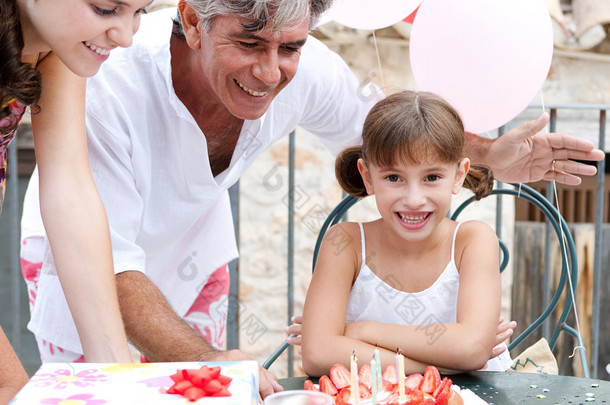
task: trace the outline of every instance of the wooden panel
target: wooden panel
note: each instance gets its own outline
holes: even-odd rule
[[[515,335],[517,335],[536,319],[543,310],[544,250],[544,223],[517,221],[515,228],[515,246],[513,276],[512,309],[513,319],[517,321],[518,325]],[[593,224],[574,224],[570,227],[574,238],[578,261],[578,284],[575,293],[579,324],[588,356],[591,356],[592,332],[594,266],[595,230]],[[600,288],[600,341],[598,357],[600,372],[599,378],[609,379],[604,367],[610,363],[610,326],[610,294],[610,277],[602,277],[602,284]],[[579,355],[571,357],[578,342],[569,335],[562,333],[555,350],[560,374],[582,376]],[[551,294],[555,293],[555,287],[561,273],[560,250],[558,241],[553,237],[551,251]],[[605,225],[604,233],[603,263],[610,263],[610,225]],[[513,357],[538,340],[542,335],[541,329],[514,350]],[[573,312],[571,312],[567,322],[571,327],[577,327]],[[562,308],[566,298],[565,293],[557,307]],[[553,319],[557,321],[561,312],[553,314]]]
[[[596,193],[597,181],[596,177],[591,177],[583,176],[581,185],[577,186],[568,186],[557,184],[557,193],[559,200],[559,209],[567,223],[578,222],[583,222],[594,223],[595,219],[596,203]],[[544,218],[540,211],[532,204],[522,199],[517,199],[515,206],[515,219],[518,221],[544,221]],[[603,214],[603,222],[607,223],[610,222],[610,174],[606,174],[605,181],[605,194]],[[549,182],[543,181],[527,184],[542,194],[546,196],[546,189]]]

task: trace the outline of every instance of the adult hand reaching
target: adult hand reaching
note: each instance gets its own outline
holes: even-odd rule
[[[592,142],[571,135],[554,133],[539,133],[549,122],[549,117],[548,113],[543,113],[539,118],[519,126],[509,131],[492,142],[486,149],[482,141],[474,140],[475,134],[467,134],[468,146],[468,153],[474,163],[478,163],[490,168],[496,179],[506,182],[521,182],[525,183],[543,180],[552,180],[569,185],[577,185],[581,183],[580,176],[585,175],[590,176],[596,174],[597,170],[594,166],[573,161],[572,159],[595,161],[601,161],[605,156],[603,151],[596,149]]]
[[[277,392],[283,391],[283,389],[273,374],[259,365],[259,394],[262,400],[267,396]],[[230,350],[228,351],[218,351],[212,354],[206,355],[203,361],[235,361],[252,360],[252,358],[239,350]]]

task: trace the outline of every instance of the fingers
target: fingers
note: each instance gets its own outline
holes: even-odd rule
[[[302,325],[298,324],[294,324],[284,328],[284,332],[287,334],[290,334],[301,335],[302,331]]]
[[[543,177],[544,180],[549,181],[555,181],[559,183],[572,186],[576,186],[581,184],[582,180],[580,177],[566,173],[552,172],[548,171]]]
[[[508,328],[506,328],[499,326],[495,338],[495,346],[497,346],[501,344],[507,340],[511,335],[512,337],[514,327],[516,327],[516,322],[510,322]],[[503,330],[500,329],[503,328]]]
[[[578,175],[594,175],[598,172],[596,166],[591,165],[583,163],[566,160],[561,160],[555,159],[554,170],[556,172],[561,172],[573,174]]]
[[[279,383],[278,383],[277,379],[273,374],[259,366],[259,394],[263,399],[269,395],[273,394],[275,392],[283,391],[283,389]]]
[[[549,181],[555,180],[556,182],[568,185],[579,185],[581,182],[581,178],[577,176],[592,176],[597,173],[597,169],[595,166],[583,163],[571,161],[572,160],[559,160],[555,159],[555,163],[551,165],[550,170],[545,173],[542,179]],[[555,150],[552,155],[556,155]]]
[[[292,345],[297,346],[301,346],[302,344],[302,340],[300,335],[296,335],[298,336],[288,336],[285,341],[289,344]]]
[[[544,136],[546,140],[553,149],[553,158],[558,159],[567,159],[590,160],[598,161],[603,159],[605,155],[603,151],[596,149],[594,143],[588,140],[571,135],[555,133],[548,133],[546,134],[539,134],[540,136]]]
[[[528,122],[517,127],[512,129],[503,135],[503,137],[508,136],[513,142],[517,143],[521,142],[525,139],[529,138],[541,131],[548,123],[549,119],[549,115],[545,112],[538,118],[534,120]]]
[[[510,330],[515,329],[517,325],[516,321],[513,321],[505,322],[503,318],[500,318],[497,329],[497,333],[495,334],[499,334],[504,332],[510,329]]]
[[[565,160],[570,159],[577,160],[596,161],[600,161],[604,159],[605,155],[601,150],[593,148],[587,149],[589,146],[593,146],[593,144],[588,142],[584,145],[578,144],[571,148],[563,145],[553,145],[552,137],[559,134],[540,134],[538,135],[550,136],[547,140],[553,149],[552,152],[552,158],[559,160]],[[562,135],[562,137],[568,137],[568,135]]]
[[[492,358],[503,352],[505,349],[505,345],[500,345],[504,342],[513,334],[513,330],[517,327],[517,323],[514,321],[505,322],[503,317],[500,317],[496,333],[496,337],[494,350],[492,352]],[[502,348],[502,350],[498,352],[495,351],[499,348]]]
[[[259,365],[259,391],[260,397],[264,399],[267,396],[276,392],[283,391],[283,389],[273,374]],[[239,350],[233,349],[235,350],[221,351],[215,354],[214,359],[216,361],[233,361],[252,360],[252,358]],[[209,362],[211,359],[207,359]]]
[[[490,358],[491,359],[501,354],[507,350],[507,346],[505,345],[499,345],[493,348],[495,349],[492,350],[492,354]]]
[[[279,392],[284,391],[284,389],[279,383],[277,380],[278,379],[272,379],[271,382],[271,384],[274,390],[274,392]]]
[[[288,336],[286,339],[286,343],[293,345],[299,346],[301,345],[302,323],[302,316],[294,316],[290,320],[294,323],[284,329],[285,333],[289,335],[297,335],[295,336]]]

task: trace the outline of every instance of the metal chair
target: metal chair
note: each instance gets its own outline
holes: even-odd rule
[[[572,291],[576,291],[578,263],[574,241],[571,233],[565,221],[559,212],[547,198],[532,188],[526,185],[511,184],[516,188],[495,188],[490,195],[509,195],[527,200],[541,210],[557,235],[561,247],[562,265],[561,273],[555,293],[540,316],[533,322],[508,345],[509,350],[514,349],[547,320],[559,306],[560,299],[565,295],[565,300],[562,306],[561,313],[554,325],[553,331],[549,340],[549,347],[554,350],[561,331],[568,333],[577,340],[583,374],[586,378],[590,378],[590,373],[583,340],[578,330],[567,324],[567,319],[572,309],[573,298]],[[343,220],[348,210],[361,199],[347,195],[331,212],[322,226],[315,246],[312,267],[312,272],[315,265],[322,239],[330,227]],[[268,368],[281,354],[289,345],[284,342],[263,364],[263,368]],[[505,269],[509,260],[509,251],[505,244],[500,240],[500,249],[502,256],[500,271]],[[456,220],[466,207],[474,201],[473,196],[462,203],[451,215],[451,219]]]

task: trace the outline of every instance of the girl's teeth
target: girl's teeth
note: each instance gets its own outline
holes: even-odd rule
[[[399,215],[402,220],[403,221],[410,224],[416,224],[424,221],[427,216],[428,215],[418,216],[407,216],[399,213]]]
[[[257,97],[261,97],[267,94],[267,92],[260,92],[250,89],[246,87],[238,81],[237,82],[237,83],[240,87],[241,88],[251,95]]]
[[[98,54],[104,56],[108,55],[110,53],[110,49],[107,49],[99,47],[88,42],[85,42],[85,45]]]

